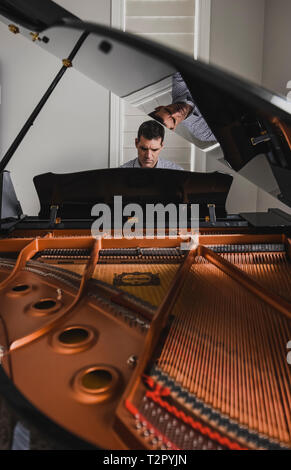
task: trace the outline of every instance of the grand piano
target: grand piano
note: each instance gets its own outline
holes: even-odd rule
[[[95,24],[85,23],[51,1],[21,0],[0,0],[1,19],[7,26],[7,34],[34,35],[39,46],[63,60],[62,68],[1,161],[0,316],[1,365],[0,370],[0,445],[2,449],[17,448],[22,436],[28,449],[136,449],[159,450],[232,449],[291,449],[291,443],[291,324],[291,217],[288,213],[291,203],[291,104],[283,97],[170,49],[135,36]],[[220,171],[205,173],[127,168],[39,174],[32,181],[39,199],[39,215],[24,215],[12,183],[13,179],[6,167],[59,81],[70,65],[126,100],[149,87],[180,73],[207,125],[220,145],[227,164],[238,173],[259,156],[272,175],[278,190],[275,196],[287,208],[270,207],[267,212],[229,214],[225,206],[234,177]],[[133,210],[133,204],[138,204],[142,214],[156,204],[183,210],[183,223],[176,228],[167,214],[161,222],[153,217],[150,224]],[[114,212],[115,196],[121,197],[117,228],[115,215],[106,219],[97,235],[94,229],[100,203]],[[264,187],[262,175],[251,174],[251,179]]]

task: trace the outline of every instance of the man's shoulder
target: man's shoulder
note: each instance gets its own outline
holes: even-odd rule
[[[182,167],[171,161],[165,159],[159,158],[157,167],[156,168],[170,169],[179,170],[184,170]],[[132,168],[136,167],[140,168],[140,166],[138,162],[138,158],[135,158],[125,163],[118,168]]]
[[[184,169],[182,167],[175,163],[171,161],[165,159],[159,158],[159,168],[172,169],[176,170],[180,170],[184,171]]]
[[[136,157],[135,159],[133,159],[121,165],[119,168],[133,168],[135,163],[137,159]]]

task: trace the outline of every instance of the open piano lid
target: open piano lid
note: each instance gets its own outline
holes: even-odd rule
[[[15,20],[21,25],[20,32],[31,39],[29,31],[24,28],[33,26],[34,30],[42,33],[36,44],[62,59],[66,58],[84,31],[89,33],[73,62],[75,68],[120,96],[128,98],[162,80],[170,79],[178,70],[189,88],[195,104],[220,145],[225,159],[235,172],[243,169],[245,177],[272,194],[291,207],[291,187],[288,183],[291,177],[291,104],[287,99],[212,66],[196,61],[191,57],[161,45],[130,34],[99,25],[82,22],[68,12],[49,0],[40,3],[35,0],[17,1],[0,0],[0,13],[3,21],[9,24],[10,19]],[[247,170],[249,162],[258,158],[258,164]],[[42,28],[49,25],[49,29]],[[270,177],[272,181],[270,190]]]
[[[0,5],[0,13],[11,22],[11,20],[24,27],[35,32],[39,32],[60,21],[64,18],[68,18],[77,20],[77,17],[51,0],[42,0],[40,3],[39,0],[1,0]]]

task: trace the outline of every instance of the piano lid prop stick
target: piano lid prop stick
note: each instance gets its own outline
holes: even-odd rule
[[[24,125],[6,153],[0,163],[0,173],[5,169],[12,157],[36,119],[43,107],[54,90],[64,74],[72,63],[72,61],[89,35],[90,33],[84,32],[80,37],[70,54],[68,58],[63,60],[63,65],[51,84],[35,108]]]

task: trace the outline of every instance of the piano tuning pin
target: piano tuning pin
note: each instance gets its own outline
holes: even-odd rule
[[[207,443],[206,451],[208,449],[213,449],[214,448],[214,444],[210,439]]]
[[[194,439],[192,443],[192,448],[195,449],[199,446],[198,445],[197,439]]]
[[[203,441],[203,438],[200,434],[197,439],[198,444],[202,445]]]

